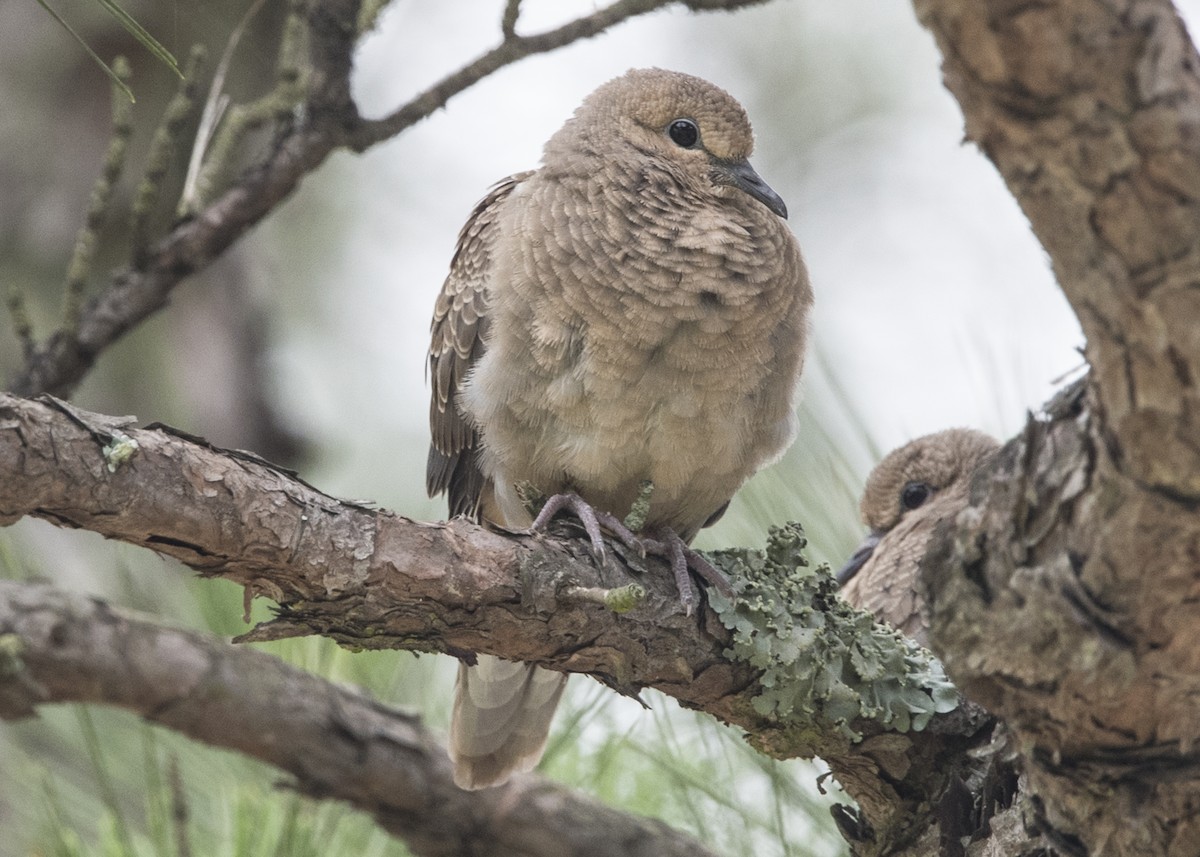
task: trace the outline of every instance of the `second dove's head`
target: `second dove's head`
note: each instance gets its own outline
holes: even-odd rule
[[[858,572],[888,537],[904,539],[926,519],[956,514],[967,501],[966,490],[972,475],[1001,445],[986,433],[970,429],[950,429],[918,438],[888,454],[875,467],[868,478],[860,504],[860,515],[871,532],[860,548],[838,573],[838,581],[844,583]]]
[[[604,84],[588,96],[565,126],[550,139],[545,150],[545,165],[553,170],[573,162],[586,163],[590,156],[626,163],[642,159],[667,172],[685,193],[696,195],[706,201],[729,198],[732,191],[740,191],[784,219],[788,214],[783,200],[755,172],[748,159],[754,147],[751,125],[743,107],[724,90],[698,77],[660,69],[636,69]]]
[[[926,504],[942,491],[952,486],[965,486],[974,471],[1000,445],[992,436],[970,429],[950,429],[916,439],[886,456],[871,473],[865,487],[860,509],[864,523],[873,530],[882,532],[892,529],[903,516]]]

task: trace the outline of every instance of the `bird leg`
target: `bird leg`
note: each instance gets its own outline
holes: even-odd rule
[[[641,538],[640,542],[645,551],[668,560],[671,566],[681,601],[687,616],[691,615],[697,602],[697,595],[689,574],[689,569],[696,572],[700,577],[724,596],[731,600],[735,598],[735,592],[727,577],[700,554],[691,548],[671,529],[664,527],[657,531],[658,538]]]
[[[735,593],[727,577],[701,555],[690,547],[669,527],[658,528],[652,537],[635,535],[616,515],[596,509],[576,493],[560,493],[550,497],[542,507],[530,527],[531,532],[544,531],[549,522],[561,511],[570,510],[579,520],[588,535],[594,556],[602,563],[607,555],[604,548],[601,526],[610,530],[625,546],[638,551],[643,556],[651,554],[668,561],[671,566],[681,603],[689,617],[699,600],[688,570],[698,573],[701,578],[727,598],[734,599]]]
[[[593,553],[600,562],[604,562],[606,555],[600,526],[608,527],[626,546],[640,548],[641,540],[616,516],[608,512],[597,510],[576,493],[560,493],[552,496],[546,501],[530,527],[531,531],[544,531],[552,518],[562,510],[569,509],[579,520],[589,537]]]

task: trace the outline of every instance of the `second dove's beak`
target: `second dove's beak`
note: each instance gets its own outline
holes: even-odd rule
[[[872,555],[874,550],[883,536],[877,532],[872,532],[866,537],[852,556],[836,574],[836,580],[839,586],[843,586],[856,574]]]
[[[718,162],[718,167],[729,179],[731,184],[763,203],[772,212],[784,219],[788,217],[786,205],[782,199],[757,173],[747,160],[728,162]]]

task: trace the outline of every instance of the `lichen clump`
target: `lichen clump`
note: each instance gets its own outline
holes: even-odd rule
[[[111,433],[111,441],[101,449],[106,462],[107,469],[110,473],[114,473],[138,451],[139,445],[135,439],[118,430],[113,429]]]
[[[921,731],[934,715],[955,709],[958,695],[939,662],[928,651],[894,631],[876,624],[869,614],[854,609],[836,596],[836,585],[826,567],[811,568],[803,552],[808,542],[799,523],[771,528],[766,551],[721,551],[711,556],[732,581],[738,597],[732,603],[710,588],[710,602],[734,638],[726,656],[748,663],[761,670],[761,693],[751,701],[756,712],[785,726],[823,720],[834,724],[852,741],[861,737],[852,726],[860,718],[875,720],[891,729]]]

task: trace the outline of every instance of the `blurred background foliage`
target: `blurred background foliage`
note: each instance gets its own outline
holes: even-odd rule
[[[743,101],[756,125],[758,170],[787,201],[818,292],[813,344],[805,379],[800,440],[778,465],[756,476],[700,546],[762,545],[768,524],[799,519],[809,531],[814,559],[839,564],[862,533],[855,509],[862,479],[880,453],[921,433],[964,424],[1009,437],[1078,363],[1079,332],[1023,219],[989,164],[961,139],[961,119],[940,83],[935,49],[901,0],[778,0],[735,15],[693,16],[679,9],[626,23],[608,35],[503,69],[397,139],[359,156],[337,154],[265,223],[176,291],[171,304],[105,354],[73,398],[85,408],[163,422],[298,468],[307,480],[338,496],[369,499],[415,519],[441,518],[445,508],[423,496],[427,399],[423,372],[428,319],[462,220],[492,181],[537,163],[540,145],[593,87],[633,66],[666,66],[712,79]],[[400,855],[406,851],[349,808],[297,799],[273,770],[229,753],[189,743],[121,712],[58,706],[29,722],[0,724],[0,855]],[[841,850],[825,807],[839,795],[818,793],[819,762],[776,763],[758,756],[733,732],[651,693],[649,712],[578,677],[558,718],[543,771],[620,806],[666,819],[730,855],[837,854]],[[109,135],[110,82],[82,49],[33,0],[0,5],[0,286],[22,290],[39,336],[54,328],[62,302],[64,272]],[[229,636],[243,631],[241,590],[223,581],[200,581],[173,562],[93,536],[27,520],[0,533],[0,576],[48,579],[175,624]],[[354,88],[366,114],[380,114],[498,41],[501,0],[394,0],[359,51]],[[130,166],[98,249],[96,280],[125,259],[129,205],[139,162],[177,79],[96,4],[77,3],[60,11],[101,58],[129,57],[136,100]],[[266,650],[333,680],[362,685],[384,701],[422,711],[432,729],[446,728],[454,662],[404,653],[346,653],[324,639],[272,643]],[[210,71],[249,4],[244,0],[206,0],[164,4],[138,0],[125,8],[182,61],[194,43],[207,46]],[[264,2],[233,57],[225,89],[237,102],[256,97],[268,85],[284,3]],[[591,0],[526,0],[520,31],[535,31],[594,9]],[[189,152],[182,146],[168,175],[158,232],[168,227]],[[0,373],[12,377],[21,348],[7,326],[0,335]]]

